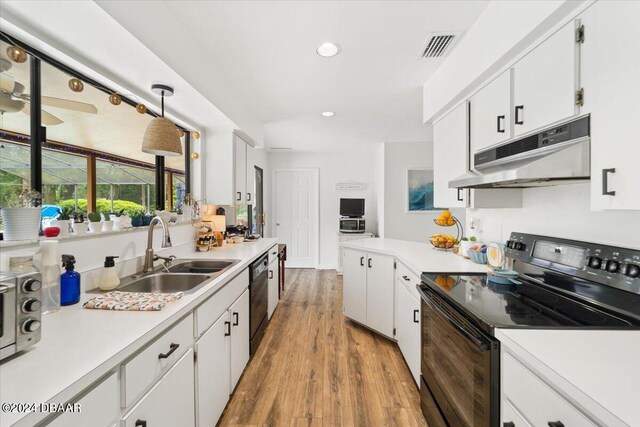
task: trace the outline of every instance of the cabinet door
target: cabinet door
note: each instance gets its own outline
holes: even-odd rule
[[[245,202],[249,205],[253,205],[255,197],[255,162],[254,158],[255,154],[255,148],[248,144],[246,144],[246,157],[245,161],[246,183],[246,189]]]
[[[543,42],[514,65],[513,70],[514,109],[513,113],[514,131],[515,136],[520,135],[569,117],[576,113],[575,99],[576,83],[575,75],[576,71],[576,59],[575,25],[573,20]]]
[[[471,98],[469,107],[470,109],[470,134],[471,156],[476,152],[498,143],[511,138],[511,71],[507,70],[483,88]]]
[[[366,280],[367,284],[366,295],[366,325],[371,328],[389,337],[393,337],[394,319],[394,284],[395,280],[394,259],[393,257],[371,253],[367,253],[367,265]]]
[[[193,349],[190,350],[175,364],[123,419],[124,427],[148,426],[158,427],[195,426],[194,366]]]
[[[229,309],[229,312],[232,324],[230,341],[231,351],[230,357],[231,369],[231,377],[230,390],[233,391],[249,360],[250,354],[250,327],[249,306],[249,290],[247,289]]]
[[[107,378],[76,402],[80,404],[81,412],[65,412],[48,424],[49,427],[84,427],[88,426],[101,427],[113,426],[117,421],[119,417],[119,392],[118,375],[114,373]]]
[[[638,189],[640,181],[640,168],[637,163],[640,158],[640,143],[638,139],[637,122],[640,115],[640,85],[637,80],[640,75],[640,41],[637,28],[640,17],[640,2],[596,2],[579,17],[585,28],[585,40],[581,47],[581,81],[585,92],[583,112],[591,112],[591,207],[596,210],[611,209],[640,210],[640,199]],[[608,183],[604,186],[603,177],[605,172]]]
[[[501,402],[500,412],[501,414],[502,426],[515,427],[532,427],[513,407],[508,400],[504,399]]]
[[[401,281],[401,279],[396,281],[396,308],[397,312],[396,337],[401,351],[405,359],[415,381],[419,386],[420,376],[420,304]],[[416,286],[412,282],[409,286]]]
[[[274,312],[279,301],[278,291],[279,275],[279,264],[277,260],[275,260],[268,266],[268,318],[270,319]]]
[[[365,252],[344,248],[343,283],[343,309],[345,316],[366,325],[367,315],[367,307],[366,303],[367,293],[367,285],[366,281],[367,277],[366,267],[366,262],[367,256]]]
[[[434,205],[440,208],[467,207],[467,190],[461,189],[449,188],[449,181],[467,172],[468,165],[467,116],[467,103],[464,103],[433,125],[434,137]]]
[[[246,170],[247,152],[247,143],[240,138],[234,135],[234,147],[235,153],[234,157],[235,173],[235,204],[245,204],[246,202],[247,174]]]
[[[196,367],[199,426],[215,426],[227,403],[231,390],[230,333],[231,324],[228,312],[225,312],[196,343],[197,359]]]

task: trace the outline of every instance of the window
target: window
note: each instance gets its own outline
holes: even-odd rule
[[[97,179],[96,188],[97,197],[96,206],[98,211],[102,213],[118,212],[123,209],[131,215],[136,212],[155,212],[155,174],[154,169],[131,166],[98,160],[96,164],[96,175]]]

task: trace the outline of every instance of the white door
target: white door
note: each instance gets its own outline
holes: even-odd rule
[[[196,371],[197,379],[198,417],[200,426],[215,426],[227,403],[231,391],[230,384],[230,365],[230,337],[229,332],[231,325],[228,312],[225,312],[196,343],[197,355]]]
[[[434,124],[433,128],[434,134],[434,206],[441,208],[466,207],[468,190],[449,188],[449,181],[467,172],[468,168],[467,155],[468,151],[467,130],[467,103],[465,102]]]
[[[230,342],[231,352],[230,356],[231,370],[231,377],[230,390],[233,391],[249,360],[250,354],[250,329],[249,325],[250,321],[249,312],[249,290],[247,289],[233,304],[229,309],[231,324],[231,333]]]
[[[279,301],[278,291],[279,283],[279,263],[276,257],[269,265],[268,270],[268,317],[270,320]]]
[[[640,17],[640,2],[596,2],[579,17],[585,28],[585,40],[581,47],[581,82],[585,92],[583,112],[591,112],[591,208],[595,210],[609,209],[640,210],[640,199],[638,187],[640,180],[640,142],[638,137],[637,124],[640,114],[640,85],[638,81],[640,74],[640,39],[637,28]]]
[[[367,279],[366,304],[367,308],[366,321],[367,326],[389,337],[393,337],[394,319],[394,284],[395,280],[394,257],[370,253],[367,253],[366,273]]]
[[[470,134],[471,156],[478,151],[511,138],[511,71],[507,70],[483,88],[471,98],[469,106],[470,112]]]
[[[235,177],[235,203],[240,204],[245,204],[247,196],[246,194],[247,190],[247,143],[240,138],[234,135],[234,155]],[[212,185],[216,185],[213,182]]]
[[[194,368],[193,350],[189,349],[151,390],[148,394],[141,399],[136,405],[124,418],[122,425],[126,427],[147,426],[167,427],[182,426],[195,426]]]
[[[401,281],[397,279],[396,284],[396,307],[397,313],[396,338],[401,351],[417,384],[420,385],[420,332],[420,304]],[[409,286],[416,286],[412,282]]]
[[[513,116],[515,136],[520,135],[575,115],[575,98],[576,84],[575,73],[576,67],[575,63],[577,45],[575,41],[575,25],[573,20],[543,42],[514,65],[513,70],[513,85],[514,107]]]
[[[366,324],[367,317],[367,307],[366,303],[367,297],[367,274],[366,267],[367,253],[345,248],[343,252],[343,311],[346,316],[362,324]]]
[[[274,205],[274,223],[275,235],[280,242],[287,245],[287,266],[291,268],[316,268],[318,263],[318,169],[276,169],[273,173]]]

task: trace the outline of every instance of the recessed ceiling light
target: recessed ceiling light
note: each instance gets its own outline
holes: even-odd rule
[[[325,42],[320,45],[316,50],[316,51],[320,56],[325,57],[332,57],[338,54],[341,50],[340,46],[335,43],[331,42]]]
[[[335,114],[335,112],[331,111],[326,111],[321,113],[321,115],[324,117],[333,117]]]

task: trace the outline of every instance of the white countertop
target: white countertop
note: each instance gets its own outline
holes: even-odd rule
[[[163,310],[155,312],[133,312],[83,309],[82,304],[96,294],[82,294],[80,304],[61,308],[58,312],[43,315],[42,340],[26,352],[0,363],[0,401],[12,403],[64,403],[108,372],[134,352],[212,295],[262,254],[275,245],[278,239],[263,239],[259,241],[225,245],[207,252],[195,252],[183,258],[238,259],[242,260],[224,273],[193,293],[187,293],[178,301],[168,304]],[[7,426],[20,421],[19,425],[33,425],[34,421],[44,418],[44,414],[5,413],[0,411],[0,425]]]
[[[476,264],[466,258],[454,254],[450,251],[445,251],[436,249],[429,243],[424,243],[384,238],[369,238],[341,243],[342,247],[362,250],[377,253],[391,255],[397,258],[418,276],[423,272],[438,273],[471,273],[475,272],[482,273],[486,272],[489,268],[485,265]]]
[[[532,357],[544,366],[537,365],[542,374],[548,375],[555,385],[567,390],[582,406],[592,411],[610,426],[619,425],[640,426],[640,342],[640,331],[555,330],[539,330],[499,329],[495,336],[509,347],[519,351],[518,356]],[[611,413],[606,415],[599,406]],[[611,414],[620,419],[608,418]]]

